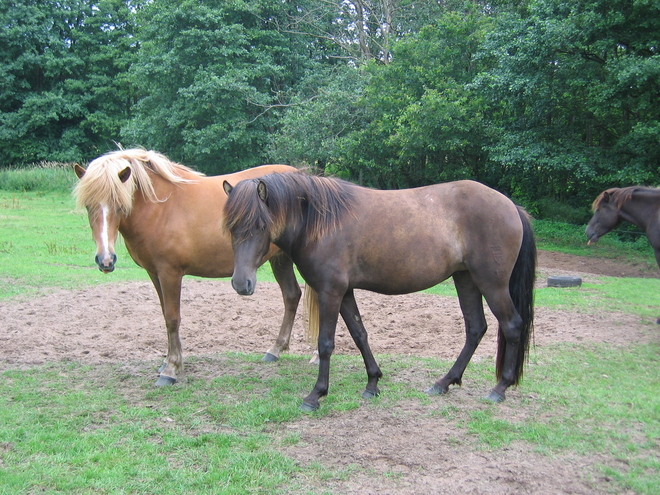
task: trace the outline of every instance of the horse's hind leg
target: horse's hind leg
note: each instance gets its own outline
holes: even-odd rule
[[[464,346],[455,363],[446,375],[440,379],[430,388],[426,392],[430,395],[437,395],[447,393],[450,385],[461,385],[463,374],[476,349],[487,329],[487,324],[484,314],[482,295],[468,271],[456,272],[453,277],[465,323],[466,331],[466,338]]]
[[[495,402],[502,402],[505,398],[505,393],[508,387],[517,383],[519,379],[519,360],[525,357],[520,354],[522,334],[524,323],[516,309],[508,291],[502,291],[495,297],[485,295],[488,304],[499,323],[498,348],[498,361],[497,365],[499,380],[497,384],[485,399]]]
[[[159,370],[159,377],[156,382],[156,386],[160,386],[171,385],[177,381],[177,374],[180,373],[183,367],[181,344],[179,336],[180,318],[180,312],[181,276],[172,275],[160,277],[154,274],[148,273],[158,294],[166,326],[168,338],[168,349],[166,358]]]
[[[295,275],[293,268],[293,263],[286,255],[282,253],[270,259],[270,263],[276,280],[280,286],[283,298],[285,310],[279,334],[274,345],[267,351],[263,358],[263,361],[276,361],[280,356],[281,352],[288,349],[295,316],[301,296],[301,290]]]
[[[364,361],[368,377],[368,382],[365,390],[361,396],[366,399],[377,396],[380,392],[377,386],[378,380],[382,377],[382,373],[372,354],[368,341],[368,337],[361,318],[354,296],[353,290],[349,290],[344,297],[340,309],[340,313],[353,339],[361,353]]]

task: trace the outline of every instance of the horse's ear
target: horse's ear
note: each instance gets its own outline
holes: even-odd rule
[[[86,170],[78,164],[76,163],[74,166],[74,171],[76,175],[79,179],[83,179],[82,178],[86,172]]]
[[[228,196],[230,195],[233,189],[233,187],[229,182],[225,180],[223,183],[223,188],[225,192],[227,195]]]
[[[608,203],[610,199],[610,193],[606,191],[605,191],[602,196],[602,202],[604,203]]]
[[[126,167],[126,168],[121,171],[120,171],[118,175],[121,182],[124,183],[128,180],[131,174],[131,169],[130,167]]]
[[[257,190],[259,197],[262,201],[266,202],[268,195],[266,184],[261,180],[259,180],[257,188]]]

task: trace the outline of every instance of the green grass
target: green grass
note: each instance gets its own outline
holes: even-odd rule
[[[529,397],[510,409],[492,408],[470,412],[466,427],[489,448],[500,449],[518,441],[532,445],[539,451],[548,453],[567,452],[603,456],[602,472],[636,493],[655,494],[660,477],[660,458],[658,454],[658,441],[660,437],[660,349],[657,345],[645,346],[633,345],[627,349],[593,344],[580,346],[560,344],[532,352],[524,385],[525,395]],[[513,418],[508,415],[514,408],[518,408]]]
[[[117,271],[105,277],[96,267],[94,262],[95,246],[85,211],[77,211],[70,194],[58,192],[49,193],[37,192],[14,192],[0,191],[0,277],[4,283],[0,285],[0,299],[21,295],[33,294],[45,288],[72,288],[92,284],[148,279],[146,272],[134,264],[121,242],[116,246],[118,259]]]
[[[652,248],[651,248],[645,235],[638,235],[633,237],[625,236],[630,239],[636,239],[632,242],[621,241],[616,233],[610,233],[601,238],[596,244],[588,245],[585,233],[585,225],[581,226],[546,220],[534,220],[533,225],[538,248],[581,256],[586,256],[619,259],[649,267],[654,270],[657,266]]]
[[[316,371],[300,356],[286,356],[276,365],[261,363],[258,355],[229,353],[212,358],[190,358],[188,374],[178,386],[154,390],[152,372],[157,363],[135,363],[92,367],[71,363],[58,363],[0,374],[0,494],[55,493],[285,493],[321,485],[323,480],[342,478],[346,473],[332,473],[313,465],[298,465],[281,453],[281,448],[299,443],[299,430],[284,427],[301,419],[298,405],[313,382]],[[334,356],[332,372],[332,394],[322,401],[321,410],[312,416],[340,415],[360,408],[384,409],[384,414],[401,402],[417,403],[432,415],[475,438],[475,445],[461,445],[462,449],[476,448],[500,450],[520,441],[549,456],[561,453],[599,457],[601,472],[616,480],[618,486],[643,494],[652,494],[660,479],[657,445],[660,438],[660,349],[656,346],[632,346],[628,350],[593,344],[588,346],[557,345],[533,352],[520,393],[512,393],[504,405],[455,400],[453,396],[428,398],[420,390],[451,363],[433,359],[399,356],[378,356],[386,375],[381,383],[382,396],[366,404],[359,396],[365,381],[361,358],[354,356]],[[471,364],[466,374],[469,386],[486,391],[493,381],[492,363],[481,361]]]
[[[18,192],[38,191],[43,192],[63,192],[70,191],[77,180],[73,171],[73,164],[61,163],[51,163],[48,162],[23,168],[0,168],[0,190]]]

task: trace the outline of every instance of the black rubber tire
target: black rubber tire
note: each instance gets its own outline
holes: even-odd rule
[[[581,286],[582,282],[581,277],[573,276],[550,276],[547,280],[548,287],[577,287]]]

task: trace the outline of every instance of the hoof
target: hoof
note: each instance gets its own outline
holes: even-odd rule
[[[162,373],[166,367],[167,365],[167,364],[165,361],[158,369],[158,374]]]
[[[361,393],[362,398],[368,400],[373,398],[379,396],[380,392],[378,391],[374,392],[366,389]]]
[[[155,384],[156,387],[168,386],[172,385],[178,381],[174,378],[168,376],[162,375],[158,378],[158,379]]]
[[[308,413],[314,412],[319,409],[319,406],[314,406],[308,403],[305,402],[304,401],[300,407],[301,412],[302,411]]]
[[[439,385],[435,384],[433,386],[425,391],[426,394],[430,396],[443,395],[449,392],[447,391],[449,390],[442,389]]]
[[[485,397],[484,398],[485,400],[494,403],[500,403],[504,401],[505,399],[504,397],[494,391],[492,391]]]
[[[268,352],[263,356],[262,361],[265,362],[274,362],[278,360],[279,358],[273,354],[272,354],[269,352]]]
[[[656,324],[660,324],[660,317],[656,320]]]
[[[318,351],[314,351],[313,355],[312,356],[309,361],[309,364],[314,365],[319,365],[320,361],[318,353]]]

